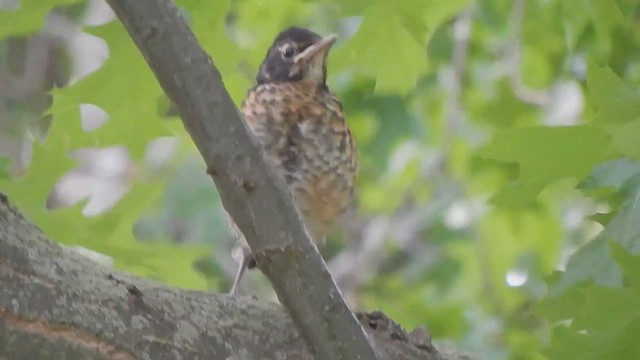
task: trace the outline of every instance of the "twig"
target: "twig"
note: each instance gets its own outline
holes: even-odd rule
[[[464,77],[468,51],[469,39],[471,32],[471,26],[473,13],[473,9],[469,8],[461,12],[455,22],[453,27],[454,39],[454,46],[452,56],[453,69],[452,80],[449,90],[449,94],[445,108],[445,124],[442,131],[442,146],[445,156],[449,156],[452,150],[454,140],[457,135],[464,114],[460,99]]]
[[[144,56],[168,97],[176,104],[184,124],[204,159],[217,187],[224,207],[244,234],[261,270],[269,279],[280,300],[288,311],[316,358],[328,360],[379,359],[377,352],[343,299],[315,246],[311,242],[284,182],[266,162],[257,142],[248,130],[223,84],[219,73],[212,61],[202,49],[173,2],[169,0],[107,0]]]
[[[521,60],[522,26],[523,27],[526,0],[514,0],[512,10],[510,22],[511,35],[505,60],[507,66],[508,78],[515,96],[523,102],[537,106],[546,106],[551,100],[551,96],[548,91],[540,91],[526,86],[523,81],[522,77]]]

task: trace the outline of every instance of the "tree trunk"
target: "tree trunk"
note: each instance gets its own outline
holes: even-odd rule
[[[48,239],[9,204],[5,196],[0,193],[0,359],[22,360],[107,359],[127,360],[134,359],[167,359],[300,360],[313,359],[287,314],[279,304],[264,302],[247,297],[231,297],[227,295],[170,288],[159,283],[111,270],[81,256],[73,250],[61,247]],[[359,320],[387,358],[402,360],[469,359],[453,350],[437,352],[425,331],[406,332],[382,313],[357,314]]]

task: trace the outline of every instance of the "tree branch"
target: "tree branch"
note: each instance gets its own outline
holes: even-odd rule
[[[474,8],[467,8],[460,13],[456,19],[453,26],[453,34],[454,42],[452,56],[452,77],[444,112],[444,118],[445,122],[442,131],[442,140],[441,140],[446,166],[448,167],[448,159],[451,155],[454,142],[460,130],[461,123],[465,114],[461,102],[461,97],[466,69],[468,52]]]
[[[165,92],[176,105],[186,128],[202,155],[219,191],[224,207],[244,234],[261,270],[269,279],[280,301],[286,308],[309,346],[319,359],[378,359],[376,351],[342,297],[317,250],[308,237],[292,199],[282,180],[277,177],[273,169],[267,165],[254,137],[249,132],[222,83],[220,75],[212,61],[202,50],[193,34],[171,0],[107,0],[144,56]]]
[[[509,43],[505,61],[507,69],[507,73],[510,84],[516,97],[526,103],[537,106],[546,106],[550,101],[550,96],[549,91],[537,90],[526,86],[523,80],[521,65],[522,41],[522,30],[525,13],[526,0],[513,0],[510,24],[511,37]]]
[[[316,360],[292,325],[291,320],[278,304],[261,302],[247,298],[230,298],[225,295],[168,288],[161,284],[113,271],[90,260],[69,249],[62,248],[48,239],[7,202],[6,197],[0,193],[0,310],[0,358],[49,360],[68,359],[122,360],[143,359],[165,360],[173,359],[286,360]],[[440,358],[425,331],[419,329],[407,333],[381,312],[357,315],[370,337],[374,338],[385,358],[401,360],[469,360],[469,356],[443,344]]]

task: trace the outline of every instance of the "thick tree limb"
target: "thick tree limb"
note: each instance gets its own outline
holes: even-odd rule
[[[165,92],[176,105],[186,128],[202,155],[219,191],[224,207],[244,234],[261,270],[269,279],[280,301],[288,311],[307,343],[320,360],[378,359],[375,348],[344,301],[316,248],[309,239],[291,197],[283,182],[267,164],[254,138],[247,129],[223,84],[219,73],[211,60],[199,45],[195,37],[171,0],[107,0],[144,56]]]
[[[5,197],[0,192],[0,359],[24,360],[95,359],[129,360],[142,359],[310,360],[315,359],[293,326],[289,317],[278,304],[261,302],[247,298],[231,298],[225,295],[168,288],[160,284],[113,271],[81,256],[73,250],[62,248],[48,239],[9,205]],[[399,360],[469,360],[467,356],[443,346],[442,358],[431,344],[428,335],[420,330],[407,333],[381,313],[357,315],[369,336],[375,340],[384,357]]]

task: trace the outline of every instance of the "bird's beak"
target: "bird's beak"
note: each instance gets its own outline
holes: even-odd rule
[[[314,44],[310,46],[301,53],[297,55],[294,59],[294,63],[306,62],[311,60],[320,54],[326,54],[335,42],[337,38],[337,35],[330,35],[323,38]]]

